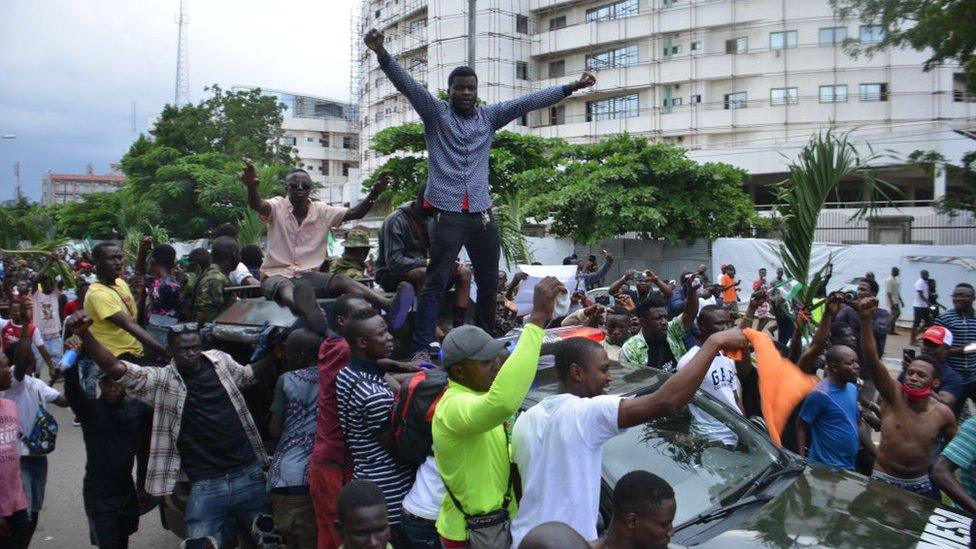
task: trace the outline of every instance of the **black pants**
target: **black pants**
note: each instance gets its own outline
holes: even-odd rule
[[[15,512],[10,515],[2,517],[6,522],[9,533],[8,535],[0,535],[0,547],[20,548],[23,547],[26,541],[29,521],[29,514],[26,508]]]
[[[139,510],[137,495],[133,492],[129,494],[108,496],[98,496],[86,493],[85,502],[85,509],[88,517],[92,544],[97,546],[101,549],[123,549],[128,547],[128,537],[138,530]]]
[[[462,246],[466,249],[472,264],[473,277],[477,288],[476,324],[487,332],[494,323],[500,250],[498,231],[490,210],[482,213],[460,213],[439,211],[435,214],[430,235],[430,258],[425,285],[420,293],[414,335],[414,350],[426,351],[434,338],[439,305]]]

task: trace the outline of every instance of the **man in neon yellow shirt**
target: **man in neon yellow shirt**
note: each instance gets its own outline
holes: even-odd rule
[[[547,277],[535,286],[530,323],[526,326],[512,355],[501,366],[499,356],[504,344],[494,340],[485,331],[473,326],[465,326],[454,329],[443,342],[443,367],[449,372],[449,384],[435,411],[432,426],[434,453],[438,468],[450,495],[444,498],[436,525],[445,547],[462,547],[468,537],[465,516],[483,515],[507,506],[509,517],[514,516],[516,505],[512,487],[509,440],[505,424],[518,409],[526,395],[536,374],[543,336],[543,328],[552,316],[556,297],[568,291],[555,277]],[[460,503],[463,511],[458,509],[455,500]]]

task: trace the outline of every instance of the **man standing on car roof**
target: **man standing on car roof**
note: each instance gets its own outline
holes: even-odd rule
[[[553,86],[519,98],[486,106],[478,106],[478,76],[471,67],[458,67],[451,71],[448,80],[450,102],[438,100],[402,68],[384,46],[384,34],[372,28],[364,37],[365,45],[376,54],[379,65],[396,89],[405,95],[423,122],[429,158],[429,174],[425,198],[428,208],[434,210],[431,232],[431,252],[426,281],[419,300],[414,338],[415,352],[426,353],[434,339],[438,305],[462,246],[470,256],[478,292],[476,324],[487,331],[494,323],[497,276],[500,248],[498,230],[493,216],[489,184],[489,156],[493,133],[528,112],[555,104],[581,89],[595,85],[593,74],[585,71],[579,80],[562,86]]]

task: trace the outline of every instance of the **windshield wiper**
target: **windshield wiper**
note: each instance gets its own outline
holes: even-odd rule
[[[724,517],[742,508],[767,502],[775,497],[770,495],[752,495],[740,499],[727,505],[715,507],[699,514],[695,517],[674,528],[677,531],[692,525],[702,523],[707,523]]]
[[[742,496],[747,497],[753,494],[762,488],[769,485],[772,480],[784,476],[792,475],[803,471],[806,465],[805,461],[793,461],[779,469],[774,469],[772,464],[752,482],[750,486]]]

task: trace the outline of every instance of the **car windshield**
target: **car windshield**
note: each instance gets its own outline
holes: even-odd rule
[[[603,478],[611,487],[625,474],[634,470],[650,471],[668,480],[675,492],[678,504],[674,524],[679,525],[714,507],[731,503],[755,479],[779,459],[780,451],[742,416],[699,392],[691,403],[675,414],[633,428],[605,443],[603,455]]]

